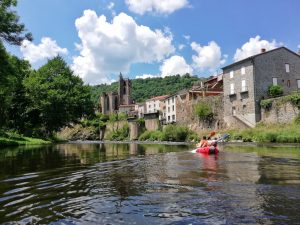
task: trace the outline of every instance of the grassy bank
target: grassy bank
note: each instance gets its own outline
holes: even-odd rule
[[[231,140],[241,140],[247,142],[266,142],[289,143],[300,143],[300,125],[296,124],[278,124],[268,125],[260,124],[256,127],[243,130],[230,130],[226,132],[230,134],[230,135]]]
[[[50,144],[53,142],[49,141],[35,138],[25,137],[21,135],[15,133],[5,132],[0,132],[0,147],[9,146],[28,145],[35,145]]]

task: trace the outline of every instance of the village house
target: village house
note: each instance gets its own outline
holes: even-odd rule
[[[145,113],[145,103],[136,103],[135,106],[135,112],[137,113],[137,117],[139,118],[143,118]]]
[[[169,96],[164,100],[165,108],[163,111],[163,119],[165,119],[165,122],[166,124],[171,123],[175,123],[176,121],[176,98],[177,94],[176,94]]]
[[[164,106],[164,101],[168,96],[169,95],[164,95],[162,96],[157,96],[147,100],[146,101],[145,106],[146,104],[146,113],[150,113],[161,112]]]
[[[261,114],[260,101],[268,97],[268,88],[272,85],[280,85],[283,89],[284,94],[288,94],[294,91],[300,90],[300,55],[284,47],[280,47],[269,51],[262,49],[261,53],[247,58],[227,66],[223,67],[224,102],[224,120],[227,125],[231,127],[233,126],[238,127],[243,124],[249,127],[254,127],[261,119]]]

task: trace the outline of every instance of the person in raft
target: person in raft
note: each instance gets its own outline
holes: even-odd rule
[[[200,143],[197,144],[198,149],[199,148],[203,147],[207,147],[208,146],[208,142],[206,136],[203,136],[202,141],[201,139]]]

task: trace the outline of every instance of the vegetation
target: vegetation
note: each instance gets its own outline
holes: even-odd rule
[[[269,85],[268,91],[268,95],[271,97],[277,97],[282,95],[283,93],[283,88],[281,86],[277,85],[271,85],[270,87]]]
[[[0,40],[8,42],[10,44],[19,45],[21,44],[23,40],[32,40],[32,36],[31,33],[27,33],[23,35],[23,34],[26,30],[25,25],[19,22],[19,17],[16,12],[11,9],[17,5],[17,0],[0,0]]]
[[[178,91],[184,89],[192,87],[195,82],[200,81],[200,79],[194,76],[189,76],[191,75],[187,74],[183,76],[175,75],[177,76],[170,76],[163,78],[160,77],[158,78],[136,79],[132,80],[132,95],[133,99],[137,102],[142,102],[151,97],[156,96],[169,94],[173,94]],[[103,84],[92,87],[92,96],[94,103],[98,102],[99,97],[103,92],[118,91],[118,81],[111,84],[112,85]]]
[[[267,100],[262,100],[260,101],[260,105],[263,109],[268,110],[270,110],[272,106],[273,100],[274,99],[265,99]]]
[[[211,106],[206,102],[201,102],[196,105],[195,106],[195,112],[197,116],[198,116],[200,121],[210,121],[212,120],[214,116]]]
[[[199,139],[197,134],[191,131],[186,127],[175,125],[171,124],[173,125],[167,125],[161,132],[160,130],[154,131],[146,131],[142,134],[140,135],[139,140],[142,141],[147,141],[145,140],[152,141],[176,141],[180,142],[187,141],[198,141]]]
[[[94,107],[91,98],[91,91],[89,86],[84,85],[82,80],[74,74],[61,57],[56,57],[48,61],[46,64],[36,71],[31,69],[30,63],[9,54],[4,47],[3,42],[15,45],[21,45],[24,40],[32,41],[32,37],[30,33],[26,33],[25,25],[19,22],[19,17],[13,9],[17,4],[17,0],[0,0],[0,131],[1,143],[10,144],[44,143],[35,139],[26,138],[19,134],[28,135],[32,137],[42,137],[53,138],[53,133],[71,122],[77,122],[83,117],[88,117],[94,113]]]
[[[40,139],[25,137],[16,133],[6,132],[1,132],[0,135],[0,147],[9,146],[28,145],[36,145],[45,144],[49,144],[52,142]]]
[[[240,140],[248,142],[268,142],[291,143],[300,143],[300,125],[290,123],[292,124],[279,124],[267,125],[261,124],[254,128],[251,128],[243,130],[231,130],[227,132],[231,135],[230,136],[231,140]]]

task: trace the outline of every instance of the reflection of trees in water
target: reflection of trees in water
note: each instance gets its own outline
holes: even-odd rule
[[[56,168],[61,167],[67,164],[70,164],[78,162],[78,158],[77,160],[76,157],[69,157],[65,158],[54,146],[48,145],[50,146],[43,146],[31,148],[27,148],[23,147],[15,148],[11,150],[7,150],[5,157],[1,156],[0,161],[0,172],[4,175],[14,175],[23,173],[40,171],[46,169]]]

